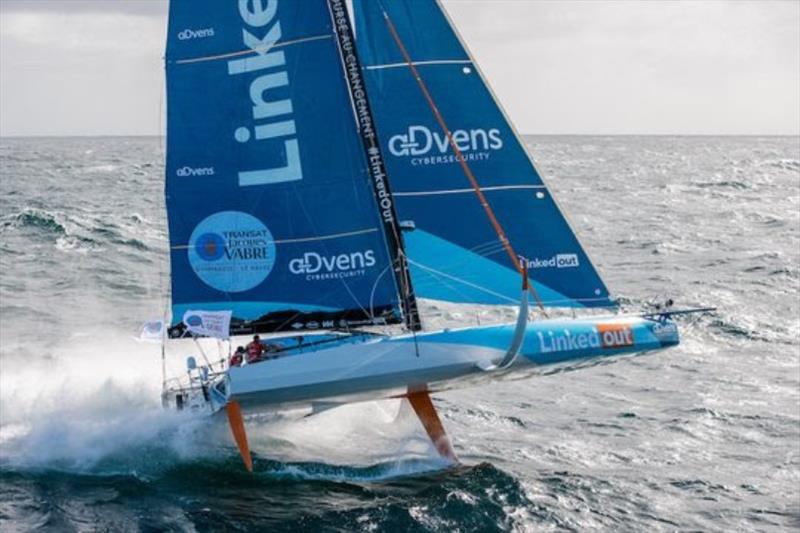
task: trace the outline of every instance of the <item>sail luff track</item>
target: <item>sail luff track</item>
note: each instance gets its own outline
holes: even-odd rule
[[[375,122],[366,91],[366,84],[362,75],[362,69],[356,49],[352,26],[344,0],[328,0],[328,6],[332,20],[344,73],[354,110],[357,128],[364,148],[368,171],[373,187],[381,219],[388,244],[389,252],[398,285],[407,327],[413,332],[421,329],[417,304],[414,294],[402,237],[397,220],[397,215],[378,136],[375,130]]]
[[[520,260],[495,214],[457,144],[454,140],[451,131],[448,127],[426,85],[401,39],[394,24],[386,11],[382,10],[384,19],[391,35],[420,89],[437,122],[445,134],[449,144],[453,151],[459,164],[478,198],[482,207],[513,265],[515,265],[521,274],[527,275],[520,264]],[[530,290],[536,301],[539,308],[544,312],[544,306],[534,286],[530,284]]]

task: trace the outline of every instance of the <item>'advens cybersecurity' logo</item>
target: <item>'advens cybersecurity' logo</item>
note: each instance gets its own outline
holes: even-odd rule
[[[410,157],[411,164],[415,166],[454,163],[459,161],[446,135],[420,125],[413,125],[408,128],[407,133],[395,135],[389,139],[388,146],[390,153],[397,157]],[[499,130],[495,128],[487,130],[478,128],[467,130],[455,130],[451,132],[453,142],[461,153],[461,157],[466,161],[479,161],[489,159],[493,151],[502,149],[503,143]]]
[[[652,331],[655,336],[660,342],[672,344],[677,343],[679,339],[677,327],[673,322],[662,321],[664,322],[656,322],[652,324]]]
[[[179,40],[186,40],[206,38],[213,37],[215,34],[214,28],[190,29],[187,28],[179,32],[177,36]]]
[[[222,292],[240,292],[252,289],[264,281],[271,271],[275,262],[276,249],[273,237],[268,228],[258,219],[246,213],[234,211],[224,211],[212,215],[203,220],[193,231],[189,241],[188,252],[189,263],[196,274],[204,283]]]
[[[179,177],[188,177],[211,176],[215,176],[215,169],[212,167],[198,167],[194,168],[187,166],[177,169],[176,174]]]
[[[365,275],[368,268],[375,266],[376,262],[374,251],[370,249],[352,253],[326,256],[313,252],[307,252],[301,257],[290,260],[289,269],[292,274],[305,276],[307,281],[312,281],[358,277]]]

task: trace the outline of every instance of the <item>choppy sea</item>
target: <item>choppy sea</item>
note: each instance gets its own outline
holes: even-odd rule
[[[631,306],[669,297],[679,306],[716,305],[719,312],[682,326],[683,344],[668,351],[577,371],[446,393],[435,398],[463,465],[444,469],[415,419],[396,418],[397,402],[364,403],[301,420],[269,419],[250,427],[256,474],[247,476],[225,429],[161,410],[159,349],[132,340],[143,320],[160,315],[167,289],[167,243],[162,189],[163,152],[160,138],[70,138],[0,139],[0,531],[582,531],[600,529],[619,531],[775,531],[800,529],[800,137],[631,137],[537,136],[525,138],[535,159],[613,291]]]

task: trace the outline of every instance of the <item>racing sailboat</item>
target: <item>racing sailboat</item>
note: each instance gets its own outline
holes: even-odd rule
[[[270,359],[237,365],[189,362],[188,380],[164,383],[165,405],[211,413],[225,413],[247,469],[253,469],[244,421],[249,413],[307,407],[317,411],[351,402],[387,398],[407,399],[442,457],[457,458],[431,400],[430,393],[539,371],[548,366],[667,348],[680,342],[670,313],[622,315],[604,284],[438,0],[171,0],[166,61],[168,104],[166,191],[171,255],[171,317],[168,338],[218,337],[232,345],[238,336],[259,334],[275,348]],[[517,307],[516,322],[440,329],[427,327],[422,302]],[[550,308],[585,310],[585,318],[546,318]]]

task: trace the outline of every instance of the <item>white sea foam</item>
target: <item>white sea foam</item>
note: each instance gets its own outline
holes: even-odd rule
[[[106,332],[94,332],[90,334],[76,334],[53,349],[44,357],[22,359],[7,353],[3,354],[3,371],[0,377],[0,452],[5,460],[17,463],[42,466],[52,463],[78,467],[89,466],[123,448],[143,443],[157,434],[169,420],[158,406],[159,363],[155,353],[143,353],[120,335]]]
[[[27,468],[50,467],[81,471],[138,469],[142,467],[142,455],[159,449],[160,460],[188,461],[200,458],[225,457],[236,453],[223,415],[212,419],[164,410],[160,404],[160,358],[158,346],[140,343],[121,332],[94,331],[77,333],[52,350],[48,357],[23,360],[5,353],[3,371],[0,377],[0,461]],[[391,477],[440,468],[442,462],[414,416],[398,416],[400,400],[349,405],[303,418],[304,413],[248,418],[247,425],[251,449],[260,456],[288,463],[314,461],[327,464],[362,464],[393,463],[393,467],[365,474],[368,478]],[[334,479],[351,473],[330,471],[312,471],[287,464],[284,475]],[[174,354],[169,359],[171,374],[181,374],[181,358]],[[177,348],[176,354],[184,353],[192,346],[184,345]],[[212,355],[214,345],[206,341],[205,350]]]

